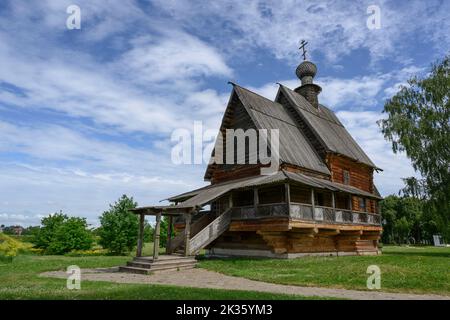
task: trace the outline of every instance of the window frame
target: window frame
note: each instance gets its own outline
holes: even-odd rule
[[[350,170],[343,169],[343,184],[348,185],[350,185]]]

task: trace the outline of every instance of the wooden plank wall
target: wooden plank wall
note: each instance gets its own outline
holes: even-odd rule
[[[328,163],[330,170],[332,174],[331,179],[334,182],[344,183],[343,171],[345,170],[349,171],[350,175],[350,185],[360,189],[368,192],[373,193],[373,168],[369,167],[365,165],[343,157],[335,155],[328,155]]]
[[[367,192],[374,193],[373,174],[373,168],[342,156],[330,154],[327,157],[327,163],[332,174],[331,177],[331,181],[340,183],[344,183],[344,176],[343,174],[344,170],[349,171],[350,177],[350,185]],[[367,199],[366,204],[368,212],[375,213],[376,209],[375,201]],[[359,204],[359,198],[353,195],[352,200],[352,208],[357,211],[363,211]],[[339,201],[339,206],[343,204]]]

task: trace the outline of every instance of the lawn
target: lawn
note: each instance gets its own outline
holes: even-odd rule
[[[157,285],[123,284],[95,281],[83,281],[81,290],[67,290],[66,285],[66,280],[41,277],[38,275],[45,271],[64,270],[71,265],[77,265],[82,268],[108,267],[126,264],[130,257],[105,256],[85,257],[21,255],[14,259],[12,263],[0,263],[0,299],[167,299],[171,300],[186,299],[207,300],[216,299],[237,299],[241,300],[260,299],[308,299],[306,297],[245,291],[233,291],[187,288]]]
[[[369,265],[378,265],[381,270],[381,291],[412,293],[433,293],[445,295],[450,295],[450,248],[385,246],[382,255],[375,256],[310,257],[288,260],[262,259],[238,259],[204,260],[200,262],[200,267],[230,275],[268,282],[304,286],[312,286],[367,290],[366,283],[368,275],[366,271]]]
[[[222,259],[200,260],[200,267],[230,275],[274,283],[304,286],[314,286],[366,290],[367,270],[368,265],[378,265],[381,270],[381,291],[419,293],[432,293],[450,295],[450,248],[414,247],[385,247],[381,256],[317,257],[309,257],[290,260],[264,259]],[[39,274],[46,271],[64,270],[71,265],[77,265],[82,268],[110,267],[125,264],[131,256],[93,256],[87,257],[45,256],[24,254],[18,256],[10,263],[0,262],[0,299],[171,299],[199,299],[311,299],[311,297],[306,297],[245,291],[234,291],[188,288],[158,285],[134,284],[123,284],[95,281],[82,281],[82,290],[67,290],[65,279],[60,279],[40,277]],[[152,247],[149,243],[144,250],[146,255],[151,255]]]

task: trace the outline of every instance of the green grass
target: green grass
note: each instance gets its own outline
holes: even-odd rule
[[[96,281],[82,281],[80,290],[67,290],[66,285],[66,279],[40,277],[39,274],[46,271],[64,270],[71,265],[77,265],[82,268],[108,267],[126,264],[130,257],[104,256],[80,257],[54,256],[20,255],[14,259],[12,263],[0,263],[0,299],[168,299],[172,300],[185,299],[209,300],[214,299],[237,299],[241,300],[262,299],[312,299],[307,297],[246,291],[234,291],[188,288],[158,285],[130,284],[124,284]]]
[[[382,255],[375,256],[310,257],[288,260],[264,259],[239,259],[205,260],[201,261],[200,267],[234,276],[274,283],[304,286],[312,286],[367,290],[366,283],[368,275],[366,271],[369,265],[378,265],[381,270],[381,291],[417,293],[432,293],[446,295],[450,295],[450,248],[416,247],[403,247],[385,246]]]

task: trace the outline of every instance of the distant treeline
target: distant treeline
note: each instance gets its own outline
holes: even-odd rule
[[[383,227],[382,242],[388,244],[433,244],[433,235],[439,234],[448,242],[450,239],[450,227],[440,213],[438,208],[429,205],[426,200],[421,200],[414,197],[402,197],[391,195],[380,202]]]

